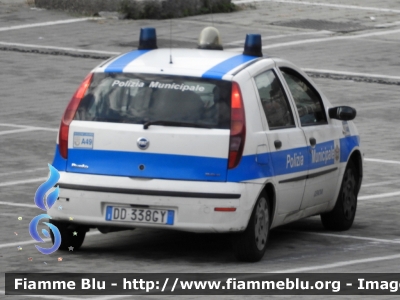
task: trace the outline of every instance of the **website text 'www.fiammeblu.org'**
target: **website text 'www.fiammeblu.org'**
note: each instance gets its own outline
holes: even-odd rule
[[[116,274],[70,273],[6,273],[6,294],[69,295],[157,294],[194,295],[279,295],[314,295],[318,294],[323,295],[341,294],[346,295],[361,294],[376,295],[395,294],[400,293],[399,274],[347,274],[343,273],[331,274],[268,274],[250,273],[234,274],[214,273],[210,274],[174,273],[167,274],[153,273],[137,273],[133,274],[121,273]]]

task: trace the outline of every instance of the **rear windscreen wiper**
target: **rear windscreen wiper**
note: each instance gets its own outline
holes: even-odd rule
[[[187,127],[206,128],[211,129],[212,127],[208,125],[191,123],[182,122],[174,121],[167,121],[160,120],[156,121],[149,121],[143,124],[143,129],[149,129],[147,128],[151,125],[161,125],[168,126]]]

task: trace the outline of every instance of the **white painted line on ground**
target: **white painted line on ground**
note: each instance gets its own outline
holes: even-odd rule
[[[35,126],[21,125],[5,123],[0,123],[0,126],[8,127],[23,128],[35,130],[39,130],[48,131],[58,132],[58,128],[54,128],[40,127]]]
[[[374,78],[387,79],[400,80],[400,76],[396,76],[377,74],[366,73],[362,73],[343,71],[339,71],[322,69],[302,68],[303,71],[308,72],[324,73],[341,75],[365,77]],[[400,165],[400,162],[396,162],[399,163]]]
[[[79,298],[74,298],[62,296],[54,296],[36,295],[19,295],[17,296],[24,297],[35,298],[52,299],[61,299],[72,300],[76,300]],[[6,293],[5,291],[1,290],[0,291],[0,295],[5,295]],[[9,297],[15,296],[17,295],[6,295]],[[86,299],[88,299],[87,297]]]
[[[14,242],[12,243],[0,244],[0,249],[5,248],[12,247],[16,247],[24,245],[36,244],[34,243],[41,244],[35,240],[31,239],[33,240],[26,241]],[[49,242],[52,240],[49,238],[43,238],[43,241],[45,242]]]
[[[16,203],[10,202],[0,201],[0,205],[15,206],[20,207],[37,208],[37,206],[32,204]]]
[[[362,34],[354,35],[338,36],[322,38],[318,38],[302,40],[290,42],[280,43],[264,46],[263,45],[262,49],[268,49],[284,47],[293,46],[311,43],[329,42],[333,41],[342,40],[350,40],[354,39],[370,37],[375,36],[380,36],[392,34],[396,34],[400,33],[400,29],[395,29],[397,30],[392,30],[375,32],[371,32]],[[244,49],[242,48],[231,48],[230,51],[241,51]]]
[[[378,24],[373,27],[380,28],[384,28],[391,27],[395,26],[400,25],[400,21],[398,21],[396,22],[387,23],[379,24]]]
[[[241,4],[259,2],[273,2],[280,3],[297,4],[302,5],[317,6],[321,6],[337,8],[351,9],[364,10],[380,12],[385,12],[400,13],[400,10],[394,9],[385,8],[369,7],[360,6],[352,5],[337,4],[325,3],[315,2],[303,1],[281,0],[233,0],[232,2],[235,4]]]
[[[91,17],[89,18],[85,18],[71,19],[55,21],[46,22],[21,25],[4,27],[0,27],[0,32],[2,31],[6,31],[22,29],[38,27],[49,26],[67,24],[92,20],[99,20],[104,18],[97,18]]]
[[[94,299],[99,300],[104,300],[115,299],[124,298],[135,299],[131,297],[133,296],[131,295],[116,295],[112,296],[107,296],[97,297]]]
[[[314,266],[289,269],[280,270],[269,272],[265,272],[268,273],[297,273],[314,271],[319,270],[324,270],[333,268],[337,268],[351,265],[360,264],[370,263],[375,262],[387,260],[395,260],[400,258],[400,254],[395,254],[397,255],[393,255],[374,257],[363,259],[351,260],[340,262],[322,265],[321,264]]]
[[[384,243],[395,244],[400,244],[400,240],[394,240],[382,239],[366,237],[359,236],[343,235],[326,233],[312,232],[307,232],[292,230],[287,230],[283,229],[278,231],[292,232],[300,234],[304,234],[315,235],[331,237],[338,238],[352,239],[363,240],[374,242]]]
[[[365,161],[374,162],[384,163],[393,164],[400,164],[400,161],[387,160],[377,159],[366,158],[364,159]]]
[[[18,295],[18,296],[34,298],[48,299],[52,299],[71,300],[81,300],[94,299],[98,300],[113,299],[123,298],[136,299],[131,296],[133,295],[128,295],[108,296],[101,296],[103,297],[94,296],[89,298],[69,297],[64,296],[60,295],[61,296],[53,295]],[[5,294],[5,292],[6,291],[0,290],[0,295]],[[11,295],[10,295],[8,296],[13,296]]]
[[[22,129],[17,129],[5,131],[0,131],[0,136],[5,135],[16,133],[31,131],[33,131],[36,129],[28,128],[24,128]]]
[[[131,295],[123,295],[107,296],[103,296],[101,297],[95,296],[87,298],[73,297],[68,297],[61,295],[60,296],[54,295],[19,295],[17,296],[24,297],[36,298],[47,299],[52,299],[71,300],[83,300],[92,299],[99,300],[116,299],[123,298],[136,299]],[[0,295],[5,295],[5,291],[4,290],[0,290]],[[9,295],[10,297],[14,295]]]
[[[25,173],[29,173],[38,171],[47,170],[49,169],[47,168],[37,168],[33,169],[27,170],[16,171],[4,173],[0,173],[0,176],[8,176],[16,174]]]
[[[28,179],[24,180],[14,181],[8,182],[4,182],[0,183],[0,187],[3,187],[16,185],[29,183],[33,183],[43,181],[43,182],[47,180],[49,178],[45,177],[41,177],[41,178]]]
[[[300,32],[291,34],[287,34],[271,36],[263,37],[262,40],[266,40],[282,38],[297,36],[310,35],[323,35],[332,34],[332,32],[330,31],[316,31],[314,32]],[[243,38],[242,40],[235,41],[227,43],[224,43],[224,45],[228,45],[243,44],[244,42]]]
[[[45,299],[50,299],[73,300],[94,299],[98,299],[96,298],[84,298],[68,297],[60,295],[61,296],[51,295],[17,295],[20,297],[38,298]],[[1,290],[0,291],[0,295],[5,293],[5,291]],[[9,297],[14,296],[18,296],[16,295],[8,295]]]
[[[98,299],[97,297],[87,298],[68,297],[61,295],[60,296],[54,295],[18,295],[20,297],[38,298],[45,299],[52,299],[71,300],[77,300],[94,299]],[[4,290],[0,290],[0,295],[4,295],[5,293],[5,291]],[[8,295],[9,297],[14,296],[14,297],[17,296],[17,295]],[[125,297],[127,297],[126,295]]]
[[[358,200],[365,200],[376,199],[378,200],[383,198],[387,198],[391,197],[398,196],[400,195],[400,191],[398,191],[396,192],[387,193],[377,194],[371,195],[358,197]]]
[[[112,52],[104,51],[92,50],[75,48],[59,47],[30,44],[13,43],[5,42],[0,42],[0,45],[8,46],[12,46],[23,47],[40,49],[53,50],[71,51],[75,52],[84,53],[90,53],[103,54],[113,56],[121,54],[120,52]]]
[[[399,183],[400,181],[400,180],[392,180],[388,181],[380,182],[368,184],[363,184],[362,187],[369,187],[380,186],[387,185],[395,183]]]
[[[42,244],[37,241],[33,239],[32,240],[26,241],[15,242],[13,243],[0,244],[0,249],[4,248],[13,247],[17,247],[22,245],[37,244]],[[98,231],[92,231],[94,232],[89,232],[85,235],[87,236],[100,235],[102,233]],[[49,238],[42,238],[44,242],[51,242],[51,239]]]
[[[14,43],[0,42],[0,45],[16,46],[20,46],[24,47],[45,49],[58,50],[70,51],[74,52],[95,53],[115,56],[122,54],[119,52],[113,52],[92,50],[73,48],[58,47],[27,44]],[[356,72],[340,71],[318,69],[302,68],[306,72],[311,72],[328,73],[340,75],[358,76],[367,77],[386,79],[400,80],[400,76],[395,76],[378,74],[354,73]],[[329,41],[332,39],[338,39],[361,38],[366,36],[370,34],[368,34],[361,36],[352,36],[334,37],[315,39],[306,40],[284,43],[276,44],[262,47],[266,49],[289,46],[298,44]],[[32,127],[38,130],[58,131],[58,129],[54,129],[39,127]],[[395,31],[376,33],[376,35],[396,33],[400,32],[400,30],[395,30]],[[242,51],[244,48],[229,48],[228,51]],[[243,43],[243,40],[239,41],[235,41],[225,44],[227,45]],[[283,37],[291,35],[280,35],[270,37],[271,39],[277,37],[275,38]],[[0,124],[0,126],[13,126],[8,124]],[[375,35],[375,33],[371,33],[371,35]],[[28,127],[26,126],[19,126],[20,127]],[[268,37],[264,38],[268,40]],[[18,126],[14,125],[15,127],[19,127]],[[319,32],[323,33],[324,31]]]

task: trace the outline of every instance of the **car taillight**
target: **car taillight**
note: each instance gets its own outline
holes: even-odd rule
[[[228,169],[232,169],[236,167],[239,163],[242,157],[244,147],[246,131],[245,122],[245,115],[242,97],[239,85],[236,82],[232,82],[231,105],[231,118],[230,139],[229,150]]]
[[[63,158],[67,159],[68,155],[68,144],[69,126],[74,117],[78,107],[88,88],[91,82],[94,73],[89,73],[86,77],[81,84],[71,99],[65,111],[61,121],[59,132],[59,150],[60,154]]]

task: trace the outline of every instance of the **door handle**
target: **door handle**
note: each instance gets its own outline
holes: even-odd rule
[[[275,140],[274,143],[276,149],[280,149],[282,146],[282,142],[279,140]]]
[[[310,137],[309,142],[310,140],[310,145],[313,146],[317,145],[316,144],[316,139],[312,137]]]

